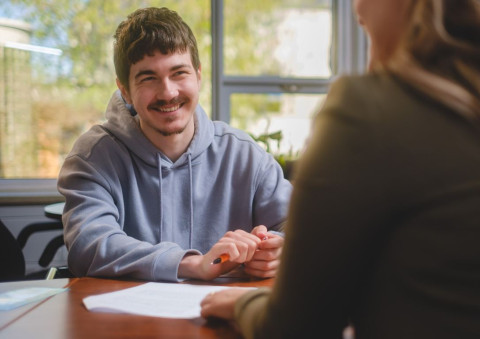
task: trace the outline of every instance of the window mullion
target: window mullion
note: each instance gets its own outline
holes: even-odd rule
[[[224,32],[223,28],[224,0],[211,0],[212,10],[212,118],[217,120],[230,121],[230,96],[234,93],[304,93],[309,94],[326,93],[331,82],[337,75],[361,73],[365,70],[367,55],[367,42],[363,32],[356,23],[351,2],[350,0],[333,0],[332,4],[333,20],[332,35],[332,69],[335,75],[330,79],[324,79],[312,78],[312,79],[254,76],[225,76],[223,66],[223,38]]]
[[[229,88],[230,92],[237,93],[303,93],[314,94],[326,92],[331,79],[316,79],[294,78],[270,77],[255,77],[233,76],[225,76],[223,79],[223,85]]]
[[[223,38],[224,34],[223,23],[223,0],[211,0],[211,25],[212,47],[212,68],[211,66],[212,74],[212,119],[216,120],[220,120],[228,122],[230,119],[230,112],[226,109],[229,108],[229,96],[227,96],[223,82],[224,73],[223,64]]]
[[[366,36],[356,22],[352,5],[352,1],[348,0],[337,0],[333,2],[334,21],[333,34],[334,35],[333,44],[334,44],[332,54],[333,68],[336,75],[349,74],[357,74],[365,71],[366,61]]]

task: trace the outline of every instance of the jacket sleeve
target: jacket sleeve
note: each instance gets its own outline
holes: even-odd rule
[[[345,81],[333,85],[322,111],[318,115],[310,142],[296,170],[294,186],[285,234],[285,243],[282,253],[281,266],[273,289],[270,294],[260,291],[250,293],[238,301],[236,312],[236,320],[247,338],[268,338],[307,337],[314,332],[318,337],[333,338],[342,338],[342,332],[347,324],[349,303],[363,271],[375,246],[375,238],[380,235],[383,200],[381,170],[377,168],[379,162],[376,147],[379,143],[375,140],[364,110],[362,97],[346,87]]]
[[[121,216],[117,205],[121,199],[120,195],[112,193],[112,182],[89,162],[79,155],[72,155],[67,158],[60,173],[58,181],[58,188],[61,194],[65,196],[66,203],[63,215],[64,233],[65,242],[68,250],[68,267],[76,276],[93,276],[114,277],[127,276],[139,279],[154,281],[177,281],[178,265],[186,253],[201,253],[191,250],[183,250],[177,244],[169,242],[153,243],[139,240],[126,234],[121,225]]]

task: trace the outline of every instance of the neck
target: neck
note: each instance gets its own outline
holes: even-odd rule
[[[183,138],[178,135],[174,135],[165,137],[163,141],[158,144],[154,145],[174,163],[187,149],[193,137],[193,133],[191,137],[187,139]]]
[[[392,44],[386,44],[382,45],[382,48],[378,48],[378,45],[373,41],[371,42],[369,54],[370,53],[368,68],[369,72],[373,70],[381,65],[386,65],[394,54],[396,50],[396,45]]]
[[[168,135],[169,136],[164,135],[159,132],[155,133],[155,135],[150,137],[146,135],[148,139],[152,142],[154,146],[158,149],[165,155],[173,162],[175,162],[186,151],[192,140],[195,132],[195,128],[194,117],[192,120],[181,133]],[[142,122],[140,120],[140,127],[143,131]]]

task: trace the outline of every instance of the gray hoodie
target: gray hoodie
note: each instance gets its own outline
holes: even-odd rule
[[[68,249],[68,266],[75,275],[114,277],[125,276],[148,280],[178,281],[177,273],[179,264],[186,253],[204,254],[229,230],[241,229],[250,232],[254,226],[263,224],[271,230],[279,231],[285,219],[292,186],[283,176],[283,172],[278,163],[245,133],[222,122],[212,122],[199,105],[195,113],[195,134],[186,152],[174,163],[159,151],[141,132],[135,116],[128,110],[118,90],[110,100],[106,114],[107,122],[93,127],[78,139],[63,165],[58,180],[58,189],[66,200],[63,218],[66,245]]]

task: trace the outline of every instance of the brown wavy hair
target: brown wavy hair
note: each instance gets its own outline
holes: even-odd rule
[[[398,47],[392,57],[380,65],[373,65],[374,68],[383,68],[404,79],[420,91],[449,107],[469,120],[480,124],[480,0],[410,0],[408,9],[409,19],[406,30]]]
[[[162,8],[151,7],[136,10],[120,23],[114,35],[114,63],[117,77],[124,87],[129,89],[128,79],[131,65],[141,60],[147,55],[153,55],[157,50],[164,54],[179,52],[183,53],[188,50],[190,52],[192,64],[197,71],[200,66],[200,61],[198,51],[197,43],[193,33],[189,27],[176,12],[164,7]]]

